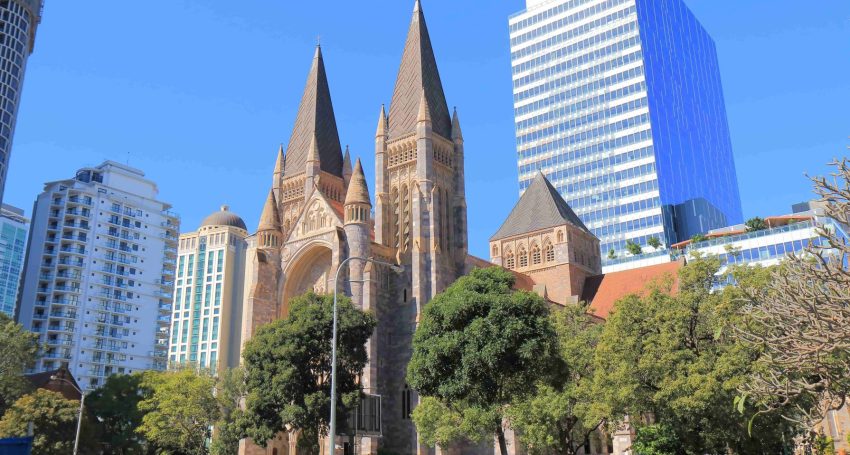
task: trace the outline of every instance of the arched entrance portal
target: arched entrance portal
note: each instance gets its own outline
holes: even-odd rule
[[[319,294],[325,294],[333,292],[331,267],[333,258],[332,250],[324,244],[315,244],[298,252],[292,259],[285,272],[285,278],[281,311],[279,317],[283,318],[288,316],[290,299],[311,290]]]

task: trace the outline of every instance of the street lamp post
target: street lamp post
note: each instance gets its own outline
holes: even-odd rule
[[[352,260],[356,260],[378,264],[387,266],[397,273],[401,273],[404,269],[396,265],[383,261],[377,260],[373,258],[367,258],[356,256],[352,256],[342,261],[339,265],[336,271],[334,281],[333,319],[332,340],[331,391],[329,449],[328,455],[334,455],[335,451],[336,421],[336,379],[337,357],[337,342],[338,320],[337,310],[338,292],[339,276],[342,268]]]
[[[51,379],[65,382],[78,391],[81,395],[80,406],[78,414],[78,419],[75,439],[73,451],[73,455],[78,455],[78,448],[81,429],[81,424],[84,407],[84,402],[86,397],[86,393],[78,388],[74,383],[66,379],[58,377],[54,375]]]

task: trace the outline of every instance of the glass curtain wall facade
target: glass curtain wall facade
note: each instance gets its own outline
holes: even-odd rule
[[[611,249],[620,258],[629,240],[646,247],[649,237],[656,237],[666,246],[695,234],[742,221],[742,216],[715,48],[712,40],[681,0],[576,0],[540,2],[529,0],[529,8],[509,19],[520,192],[524,191],[538,172],[544,173],[600,241],[604,259]]]
[[[43,0],[0,0],[0,202],[2,202],[18,108],[27,60],[33,50],[36,30],[41,18]]]
[[[29,221],[24,215],[23,210],[3,204],[0,210],[0,311],[15,319],[17,295],[22,275],[26,241],[27,241]]]

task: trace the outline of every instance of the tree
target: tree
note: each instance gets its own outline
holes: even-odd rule
[[[112,375],[105,381],[104,385],[90,394],[86,399],[86,407],[99,423],[101,444],[105,452],[118,455],[141,454],[146,453],[144,442],[135,431],[142,423],[143,413],[138,409],[138,405],[144,396],[141,387],[143,377],[141,373],[129,375]]]
[[[76,434],[79,405],[79,401],[67,400],[60,393],[39,389],[32,393],[21,397],[11,405],[0,421],[0,438],[13,437],[22,437],[27,435],[28,425],[32,422],[34,439],[32,455],[66,455],[72,452]],[[83,422],[80,443],[82,453],[91,453],[88,449],[92,448],[91,427],[90,422]]]
[[[680,446],[676,438],[676,434],[669,426],[661,424],[652,424],[637,429],[636,436],[632,445],[633,453],[640,455],[678,455]]]
[[[240,406],[241,400],[246,396],[246,371],[240,367],[222,371],[217,379],[215,397],[220,409],[220,418],[216,424],[210,451],[212,455],[231,455],[237,452],[239,443],[243,436],[240,425],[244,417],[244,413]]]
[[[21,379],[26,368],[32,365],[36,357],[38,346],[38,335],[28,331],[21,325],[16,323],[4,313],[0,313],[0,416],[13,403],[27,391],[28,382]]]
[[[425,307],[413,339],[413,351],[407,374],[408,383],[424,397],[435,397],[449,410],[457,413],[493,416],[490,431],[497,436],[502,454],[507,454],[502,421],[505,409],[512,401],[527,395],[533,390],[530,386],[550,373],[557,358],[557,338],[544,300],[536,294],[512,290],[515,277],[503,268],[475,269],[471,274],[459,279],[436,297]],[[429,429],[418,420],[414,414],[414,420],[421,432]]]
[[[534,394],[513,404],[508,410],[508,416],[513,427],[517,430],[520,441],[527,447],[530,454],[548,454],[552,453],[570,455],[589,452],[589,447],[584,447],[590,437],[603,423],[603,419],[591,414],[588,404],[594,397],[592,386],[595,365],[594,352],[603,326],[593,321],[587,311],[586,305],[569,305],[554,312],[552,319],[558,338],[561,364],[556,375],[538,383]]]
[[[741,316],[735,287],[719,292],[713,292],[720,263],[716,258],[693,260],[679,271],[678,293],[671,293],[670,281],[654,284],[644,296],[633,295],[620,300],[605,325],[595,354],[597,367],[593,389],[598,393],[592,405],[597,415],[622,422],[625,416],[632,416],[631,422],[640,427],[643,415],[652,415],[658,424],[664,425],[674,432],[682,454],[726,453],[728,449],[738,453],[768,452],[777,454],[782,448],[782,432],[788,427],[775,419],[761,419],[753,422],[752,437],[748,431],[749,419],[735,410],[732,405],[738,388],[748,380],[756,352],[738,342],[731,327]]]
[[[612,259],[610,260],[616,259],[617,256],[615,251],[614,249],[610,249],[607,255],[608,259]]]
[[[207,441],[211,435],[209,430],[220,417],[220,410],[213,393],[215,381],[211,375],[204,373],[198,373],[190,369],[176,371],[144,373],[140,386],[150,391],[149,395],[139,402],[138,409],[145,414],[137,431],[161,450],[167,453],[177,453],[185,455],[205,455],[207,451]]]
[[[495,427],[501,425],[501,417],[496,410],[461,405],[449,406],[434,397],[423,397],[420,402],[413,411],[412,416],[420,435],[421,441],[429,446],[448,447],[452,444],[466,440],[476,443],[484,442],[491,438]]]
[[[331,340],[333,320],[333,296],[325,295],[321,296],[311,292],[290,300],[290,313],[287,318],[275,321],[260,328],[243,350],[243,359],[247,374],[246,411],[242,421],[246,434],[259,444],[263,445],[286,427],[299,430],[298,446],[309,453],[318,453],[319,437],[327,434],[330,409]],[[347,414],[346,409],[350,409],[358,403],[361,391],[358,379],[367,361],[365,344],[372,334],[376,324],[375,316],[354,307],[349,299],[341,296],[339,300],[338,313],[337,389],[340,400],[337,414],[342,420]]]
[[[745,225],[746,225],[748,231],[757,231],[767,229],[768,227],[766,223],[762,218],[758,217],[754,217],[746,221]]]
[[[647,244],[656,250],[657,250],[661,247],[661,243],[658,237],[652,236],[647,239]]]
[[[628,252],[634,256],[638,256],[638,255],[642,254],[642,249],[640,245],[631,240],[627,240],[626,244],[626,248]]]
[[[758,407],[760,413],[777,413],[809,429],[830,410],[840,408],[850,395],[850,316],[850,272],[847,265],[850,258],[850,243],[839,233],[822,225],[819,230],[823,246],[811,245],[803,253],[792,255],[774,270],[764,286],[745,286],[745,311],[750,318],[749,324],[738,324],[739,336],[760,352],[752,379],[741,385],[741,392]],[[831,163],[836,169],[830,178],[813,177],[814,190],[823,204],[827,216],[841,223],[850,223],[850,161],[845,159]]]

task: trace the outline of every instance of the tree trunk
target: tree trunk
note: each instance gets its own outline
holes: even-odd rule
[[[497,425],[496,433],[499,444],[501,455],[508,455],[507,447],[506,443],[505,436],[501,423],[498,427]]]

